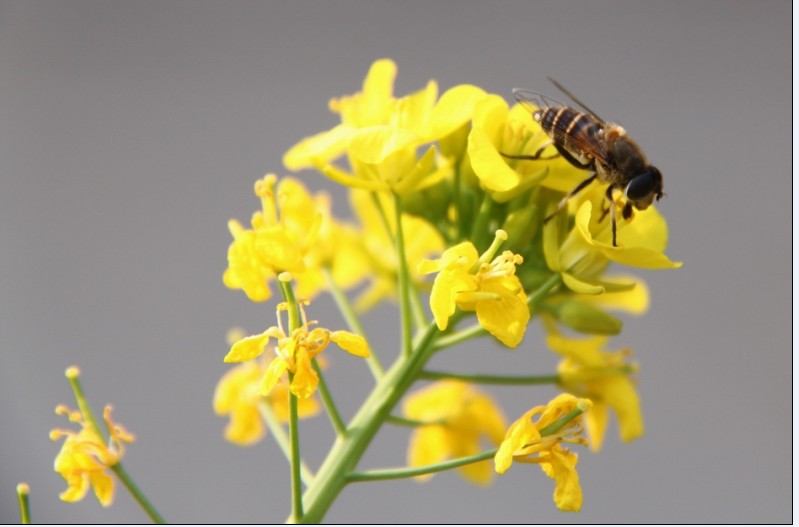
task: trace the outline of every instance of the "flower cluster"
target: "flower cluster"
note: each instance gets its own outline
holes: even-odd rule
[[[254,185],[260,205],[247,227],[232,219],[223,283],[258,304],[272,299],[275,284],[282,298],[276,304],[277,323],[257,334],[232,337],[224,362],[237,364],[220,379],[213,398],[213,411],[230,419],[224,433],[227,440],[238,445],[254,445],[269,432],[284,452],[291,466],[292,522],[320,523],[337,495],[350,482],[410,477],[427,482],[434,473],[457,468],[469,482],[484,485],[516,463],[536,464],[555,482],[554,503],[562,511],[579,511],[584,501],[572,445],[601,450],[611,412],[616,415],[621,441],[633,441],[645,432],[634,376],[638,369],[630,350],[607,351],[609,337],[622,333],[617,311],[640,316],[649,308],[649,290],[641,278],[612,271],[619,266],[661,270],[681,267],[664,254],[668,238],[667,223],[655,207],[633,211],[625,196],[608,193],[607,184],[590,177],[530,115],[531,106],[509,105],[503,97],[464,83],[440,93],[436,80],[403,97],[393,94],[397,67],[389,58],[372,64],[359,92],[331,99],[329,109],[340,117],[341,123],[299,141],[284,154],[283,163],[291,172],[312,169],[348,191],[353,217],[345,222],[333,216],[330,196],[311,193],[297,177],[268,174]],[[62,498],[79,500],[91,485],[103,505],[110,503],[114,484],[105,469],[121,474],[122,443],[133,438],[105,414],[112,439],[105,443],[85,415],[63,411],[82,426],[81,432],[54,431],[53,438],[68,436],[55,464],[70,486]],[[336,401],[337,385],[326,382],[322,355],[332,343],[366,363],[372,376],[361,381],[372,390],[346,423]],[[481,349],[492,366],[502,367],[496,348],[510,348],[531,357],[529,370],[473,373],[428,369],[429,363],[445,364],[450,350],[467,340],[482,338],[489,343]],[[407,467],[358,471],[359,462],[384,423],[410,427]],[[478,384],[522,387],[525,401],[541,401],[528,393],[531,385],[552,384],[564,392],[542,405],[536,403],[507,429],[500,403]],[[301,455],[300,420],[325,410],[337,439],[318,470],[310,470]],[[400,341],[390,367],[381,364],[392,350],[384,327],[361,323],[361,315],[383,302],[397,303]],[[329,292],[349,330],[330,330],[307,318],[304,306],[325,291]],[[554,373],[533,370],[544,347],[532,341],[541,327],[543,344],[562,358]],[[141,495],[135,496],[155,521],[162,519]],[[327,360],[327,368],[341,367],[343,360]],[[438,380],[411,393],[418,382]]]
[[[345,290],[363,281],[370,283],[354,301],[358,311],[369,310],[384,298],[399,302],[406,336],[423,330],[427,317],[420,310],[419,295],[429,294],[429,312],[436,330],[429,349],[440,349],[486,333],[506,348],[536,348],[523,342],[532,318],[541,318],[548,347],[563,358],[554,376],[522,376],[535,384],[546,378],[566,391],[547,405],[534,407],[509,428],[503,442],[504,417],[492,398],[467,381],[443,380],[407,397],[404,405],[405,423],[413,426],[407,462],[414,471],[480,455],[481,443],[502,444],[495,456],[496,472],[503,473],[513,461],[535,462],[556,482],[555,503],[562,510],[580,510],[582,499],[574,454],[562,446],[568,442],[601,449],[610,410],[616,415],[623,442],[643,435],[643,418],[633,378],[638,366],[628,361],[632,351],[604,352],[608,337],[621,333],[622,323],[613,312],[644,313],[650,304],[647,284],[632,275],[608,273],[613,264],[654,270],[681,267],[664,254],[668,236],[666,222],[654,207],[623,216],[624,200],[619,197],[618,247],[613,242],[605,195],[606,185],[595,182],[568,200],[567,211],[545,221],[587,173],[562,157],[526,107],[508,105],[502,97],[465,83],[440,93],[434,80],[406,96],[394,96],[395,64],[386,58],[373,63],[358,93],[331,99],[329,109],[340,116],[340,124],[299,141],[283,157],[288,170],[314,169],[349,190],[355,221],[347,224],[331,218],[326,200],[314,199],[295,179],[267,177],[255,187],[264,204],[249,232],[231,223],[234,241],[229,250],[225,284],[243,289],[252,300],[268,299],[268,281],[284,270],[293,274],[300,297],[308,298],[327,287],[340,302]],[[252,392],[262,397],[289,371],[291,393],[303,399],[315,392],[320,372],[310,362],[331,340],[358,357],[370,355],[359,325],[351,326],[360,334],[313,329],[302,313],[302,322],[288,331],[280,322],[263,333],[238,340],[224,360],[228,362],[249,361],[260,354],[270,339],[276,339],[275,356],[267,367],[251,365],[246,374],[249,384],[262,375],[260,387]],[[458,467],[467,480],[483,484],[491,481],[490,467],[483,458]],[[492,382],[524,383],[518,379],[489,376]],[[436,469],[415,474],[416,479],[427,480]],[[372,368],[380,387],[382,369]],[[462,328],[471,315],[477,324]],[[460,377],[479,382],[481,375]],[[291,309],[282,303],[277,312]]]

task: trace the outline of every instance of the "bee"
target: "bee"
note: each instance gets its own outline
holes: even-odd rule
[[[605,194],[609,209],[603,209],[599,222],[610,211],[613,247],[617,247],[616,224],[616,209],[613,198],[613,190],[622,190],[625,201],[621,214],[626,221],[633,217],[633,209],[646,210],[655,199],[660,200],[664,196],[662,175],[658,169],[649,163],[639,145],[631,139],[620,125],[605,121],[556,81],[548,78],[554,85],[585,111],[578,110],[536,92],[515,88],[513,93],[517,101],[532,113],[532,117],[549,137],[549,141],[532,155],[504,155],[509,158],[530,160],[543,159],[541,155],[547,146],[553,145],[562,157],[575,167],[590,171],[590,176],[580,183],[559,202],[556,210],[543,219],[545,224],[561,211],[570,199],[595,180],[609,185]]]

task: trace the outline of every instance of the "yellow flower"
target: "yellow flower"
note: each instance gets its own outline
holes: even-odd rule
[[[437,272],[430,296],[430,306],[437,325],[441,331],[447,328],[449,319],[454,314],[456,306],[465,311],[475,311],[480,325],[507,346],[516,347],[523,339],[530,316],[526,295],[519,279],[515,274],[516,266],[522,264],[522,257],[509,251],[504,252],[489,262],[502,240],[508,236],[500,229],[494,243],[484,255],[478,256],[477,250],[471,242],[464,242],[448,249],[436,260],[423,260],[419,266],[419,272],[426,274]]]
[[[56,415],[66,415],[70,421],[79,425],[81,429],[77,432],[69,429],[53,429],[50,433],[50,438],[54,441],[66,437],[61,449],[54,462],[54,468],[67,482],[68,488],[58,496],[63,500],[69,502],[75,502],[83,499],[91,487],[102,506],[107,507],[112,503],[114,494],[114,481],[107,469],[117,464],[124,455],[124,443],[133,441],[135,437],[122,426],[111,421],[111,406],[106,406],[103,413],[105,424],[110,433],[108,443],[102,438],[87,419],[78,411],[71,411],[65,406],[61,405],[56,408]]]
[[[260,392],[260,386],[267,367],[259,361],[250,361],[233,367],[221,378],[214,393],[213,406],[216,415],[230,415],[230,420],[224,432],[226,440],[237,445],[246,446],[258,443],[267,433],[260,413],[259,404],[268,404],[280,422],[289,422],[288,387],[284,385],[277,385],[266,398]],[[300,418],[307,418],[318,414],[320,410],[319,402],[314,397],[298,400],[298,414]]]
[[[574,418],[554,432],[541,434],[576,409],[584,412],[591,407],[591,401],[577,398],[569,394],[560,394],[546,405],[533,408],[511,425],[494,459],[496,473],[503,474],[514,461],[525,463],[537,463],[548,476],[556,481],[553,497],[556,505],[562,511],[579,511],[582,505],[582,492],[576,467],[578,456],[562,446],[562,443],[584,444],[585,440],[581,437],[582,427],[579,417]]]
[[[318,355],[323,352],[331,341],[352,355],[365,358],[371,356],[364,337],[345,331],[333,331],[323,328],[310,329],[316,322],[307,320],[301,303],[302,325],[288,335],[284,329],[280,313],[289,309],[288,304],[282,303],[277,306],[277,326],[270,327],[263,333],[246,337],[233,344],[224,361],[237,363],[250,360],[262,354],[270,339],[276,339],[275,356],[268,365],[259,390],[262,395],[268,395],[286,372],[290,372],[294,375],[290,387],[292,393],[301,398],[311,397],[318,384],[318,376],[312,365],[312,360]]]
[[[441,462],[448,459],[470,456],[480,452],[481,439],[486,439],[494,445],[501,443],[506,426],[504,416],[492,398],[466,383],[455,381],[445,381],[433,384],[409,396],[404,403],[403,412],[407,418],[431,424],[417,427],[412,434],[408,452],[408,462],[411,467],[419,467]],[[486,461],[463,466],[458,469],[464,477],[473,483],[486,484],[491,483],[492,475],[490,463]],[[422,482],[431,478],[431,474],[416,477]]]
[[[371,195],[367,192],[354,190],[350,194],[352,207],[361,227],[359,232],[360,256],[353,250],[345,264],[362,267],[370,270],[370,286],[356,299],[357,310],[364,311],[372,307],[382,299],[396,297],[399,266],[394,239],[396,232],[395,210],[393,201],[382,195],[376,196],[385,215],[385,224]],[[424,219],[403,213],[401,219],[405,245],[406,258],[410,262],[416,262],[441,253],[445,246],[440,234]],[[423,286],[422,276],[414,266],[409,266],[410,279],[416,288]],[[391,233],[386,231],[386,222]]]
[[[531,161],[512,161],[501,155],[532,155],[548,144],[549,138],[532,118],[528,110],[516,104],[510,111],[504,99],[497,95],[488,95],[477,102],[474,107],[472,128],[469,134],[467,149],[472,169],[483,187],[499,202],[505,202],[527,189],[539,184],[559,190],[571,190],[584,176],[584,172],[576,169],[554,152],[542,155],[542,159]]]
[[[558,373],[563,387],[571,392],[590,399],[593,403],[593,408],[585,415],[590,449],[597,451],[601,448],[607,424],[608,408],[612,409],[616,414],[622,441],[631,441],[643,435],[644,427],[639,398],[629,374],[637,371],[637,365],[625,361],[632,354],[628,349],[615,352],[601,351],[607,341],[607,337],[598,337],[587,339],[569,339],[555,335],[548,335],[547,344],[551,349],[564,357],[558,367]]]
[[[271,174],[256,182],[255,193],[261,199],[262,209],[254,214],[251,223],[253,229],[246,229],[234,219],[229,222],[229,228],[234,240],[228,251],[228,267],[223,276],[224,284],[233,289],[242,289],[252,301],[259,302],[269,299],[272,294],[267,283],[282,271],[289,271],[297,282],[297,294],[304,298],[311,298],[326,286],[323,267],[333,268],[335,279],[344,287],[356,284],[366,274],[364,269],[346,266],[357,244],[351,229],[334,221],[330,212],[329,198],[324,193],[312,197],[299,181],[286,177],[277,184],[277,177]]]
[[[606,290],[597,278],[611,261],[635,267],[650,269],[680,268],[682,262],[672,262],[663,252],[667,244],[668,234],[666,222],[654,207],[636,213],[631,221],[622,220],[617,223],[618,237],[622,242],[618,248],[611,245],[611,221],[601,211],[605,199],[603,189],[597,184],[576,202],[578,202],[573,227],[561,242],[559,221],[555,219],[544,226],[544,252],[547,263],[551,270],[561,272],[566,286],[578,293],[598,294]]]
[[[446,137],[468,122],[474,102],[483,97],[485,92],[477,87],[465,85],[454,87],[438,99],[438,84],[432,80],[421,90],[399,99],[393,98],[393,85],[396,74],[396,64],[387,58],[373,63],[364,81],[362,92],[330,101],[330,109],[341,115],[341,124],[329,130],[304,139],[288,151],[284,157],[284,165],[291,170],[314,167],[336,181],[347,186],[372,190],[391,190],[400,194],[406,194],[436,183],[450,170],[445,162],[439,167],[434,166],[435,150],[430,146],[419,159],[416,154],[417,148],[434,140]],[[330,163],[346,152],[353,173],[349,174]]]

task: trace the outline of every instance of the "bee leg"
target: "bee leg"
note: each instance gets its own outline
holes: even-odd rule
[[[571,191],[567,195],[562,198],[557,207],[555,211],[544,218],[543,223],[545,224],[549,221],[561,211],[567,204],[569,199],[573,197],[588,185],[595,180],[597,176],[594,172],[590,177],[580,183]]]
[[[618,247],[617,242],[617,234],[616,213],[616,209],[615,204],[613,200],[613,185],[609,185],[605,194],[605,195],[609,205],[611,219],[612,239],[612,243],[613,247]],[[607,213],[604,211],[602,217]]]
[[[513,155],[507,154],[500,152],[500,155],[508,159],[523,160],[548,160],[557,158],[559,156],[556,155],[544,157],[541,157],[541,155],[546,148],[552,145],[552,142],[548,141],[548,142],[541,146],[534,154],[530,155]]]
[[[610,207],[603,207],[601,211],[601,213],[597,221],[597,223],[601,223],[606,215],[610,212]]]
[[[558,144],[554,144],[555,147],[560,154],[565,159],[576,168],[588,170],[592,170],[594,165],[594,159],[587,161],[589,162],[584,163],[580,161],[574,156],[565,148]]]

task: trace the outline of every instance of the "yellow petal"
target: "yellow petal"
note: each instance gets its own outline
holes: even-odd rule
[[[340,347],[349,353],[356,356],[365,358],[370,356],[371,354],[365,339],[361,336],[345,331],[335,331],[330,334],[330,339]]]
[[[643,435],[644,431],[643,419],[638,395],[632,381],[627,377],[618,376],[602,380],[603,389],[602,395],[604,402],[613,409],[617,416],[622,441],[629,442]]]
[[[607,428],[608,418],[607,406],[603,402],[595,400],[593,406],[590,411],[586,413],[584,422],[587,434],[588,442],[589,446],[592,451],[597,452],[601,449]]]
[[[483,187],[493,192],[505,192],[513,189],[520,184],[520,175],[509,166],[500,154],[487,133],[483,129],[473,128],[468,137],[467,150],[472,168],[479,179]]]
[[[349,138],[357,129],[348,125],[341,124],[329,130],[306,138],[290,148],[284,155],[283,164],[288,170],[295,171],[313,167],[316,163],[332,161],[344,153]]]
[[[380,164],[392,155],[402,151],[407,151],[412,155],[415,147],[421,143],[419,136],[405,129],[384,125],[379,125],[359,130],[350,137],[347,149],[348,153],[359,161],[369,164]]]
[[[565,450],[553,449],[549,458],[553,462],[540,464],[545,473],[555,480],[555,490],[553,496],[556,506],[563,511],[576,512],[580,510],[582,505],[582,493],[579,481],[579,477],[575,467],[577,462],[577,454]]]
[[[655,269],[678,268],[682,266],[682,262],[672,262],[662,251],[667,239],[666,226],[665,222],[653,207],[645,211],[640,211],[632,221],[619,224],[619,230],[617,237],[620,247],[613,247],[607,229],[603,230],[604,235],[602,239],[596,239],[591,232],[589,225],[591,219],[592,205],[590,201],[586,201],[579,208],[575,217],[575,226],[586,241],[602,252],[608,259],[622,264],[649,269]]]
[[[104,472],[94,472],[90,474],[91,485],[98,500],[103,507],[107,507],[110,506],[113,500],[114,492],[114,481],[112,477]]]
[[[319,378],[311,363],[311,359],[307,352],[300,350],[296,354],[295,361],[296,362],[293,379],[290,386],[291,392],[300,398],[309,398],[314,392],[318,384]]]
[[[265,333],[249,336],[235,343],[231,348],[229,352],[224,359],[224,362],[241,362],[252,359],[260,355],[263,351],[268,342],[269,336]]]
[[[287,371],[288,367],[287,363],[280,357],[274,357],[268,366],[261,386],[260,393],[265,396],[269,394],[278,382],[283,374]]]
[[[517,276],[511,276],[500,279],[494,279],[484,280],[479,287],[481,292],[495,293],[500,296],[500,300],[481,300],[477,302],[476,307],[477,318],[481,326],[507,346],[513,348],[519,345],[523,338],[530,318],[530,312],[527,302],[526,296],[521,288],[521,284]]]
[[[486,96],[486,92],[480,88],[472,85],[458,85],[446,91],[441,97],[431,112],[430,121],[430,139],[441,138],[451,133],[471,119],[474,106],[477,102]]]
[[[409,446],[408,455],[408,463],[410,467],[419,467],[441,462],[448,458],[450,452],[444,428],[437,425],[431,425],[417,428],[412,434]],[[427,474],[414,478],[418,481],[425,481],[431,478],[433,474]]]
[[[251,404],[239,404],[230,414],[230,420],[224,431],[225,439],[234,444],[242,446],[246,446],[254,444],[260,441],[265,435],[265,428],[261,419],[258,407]]]

